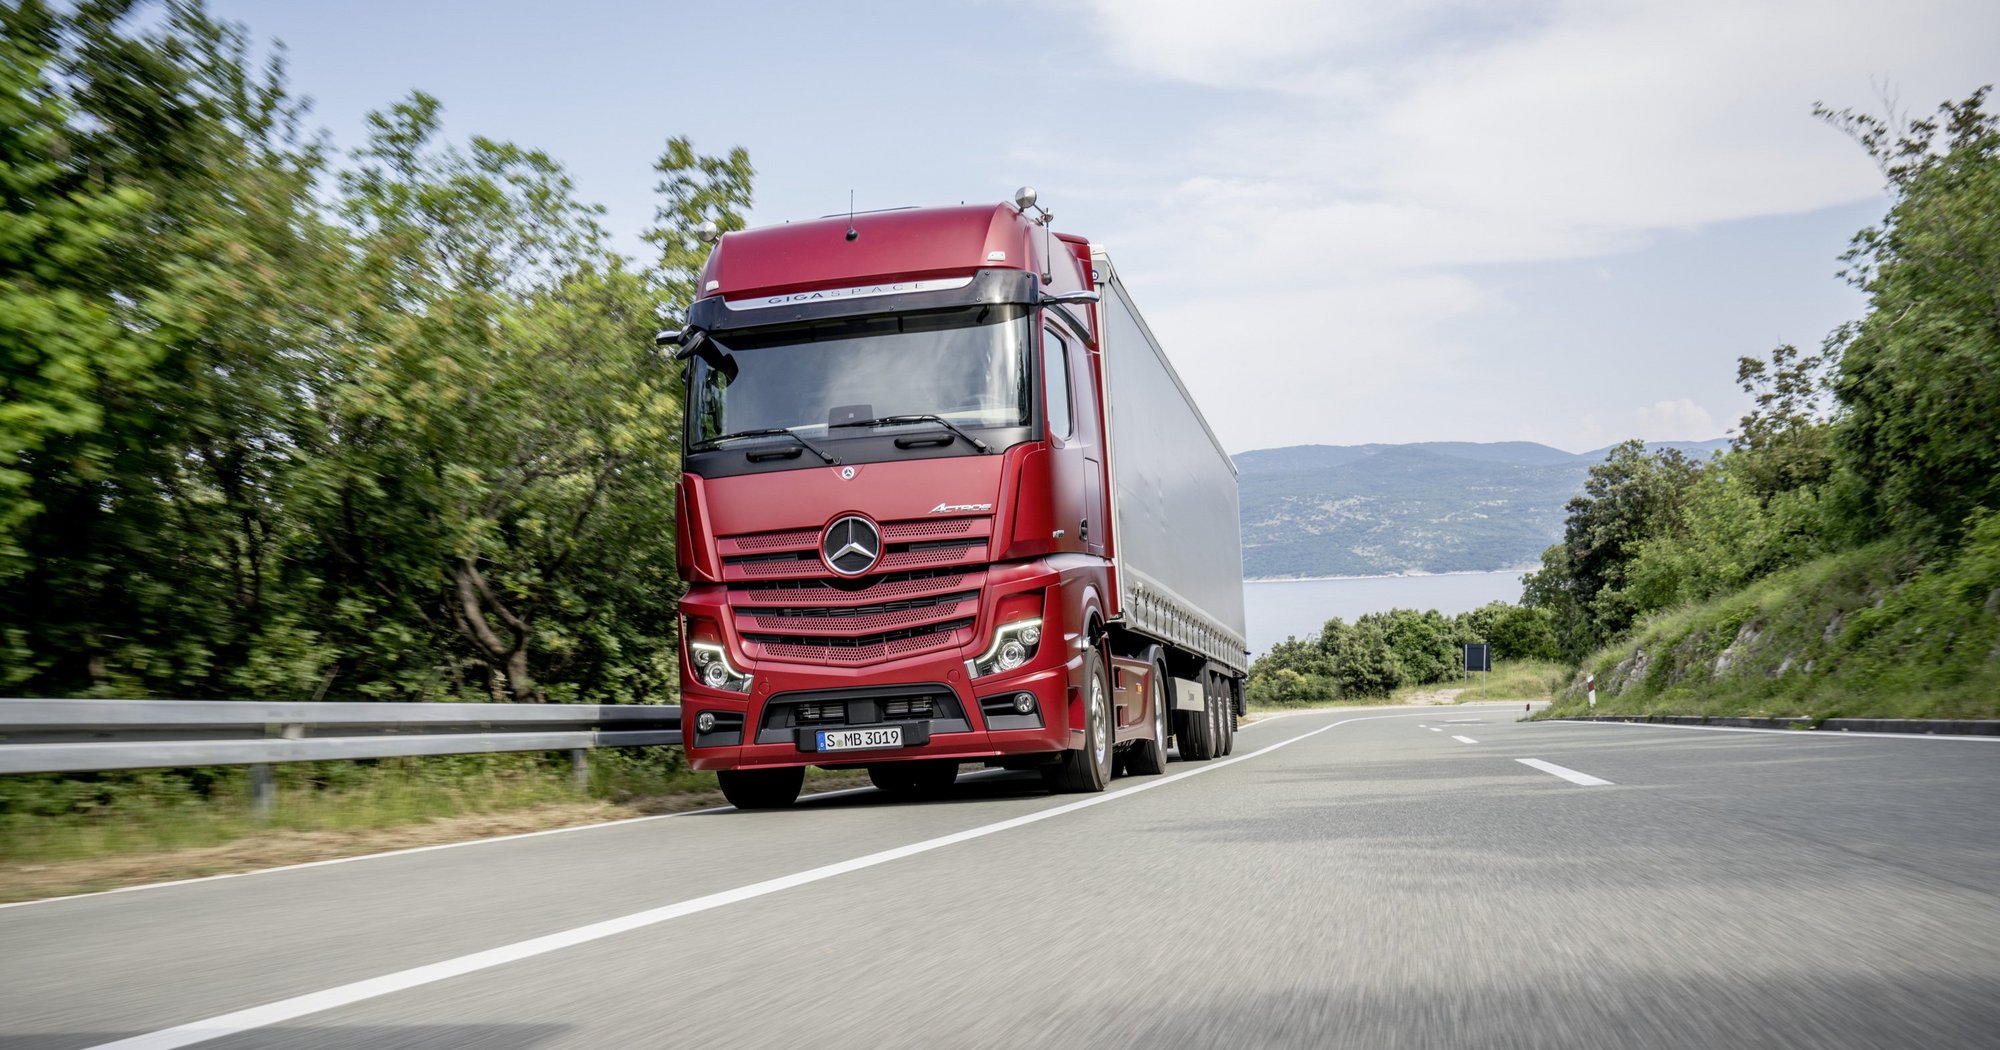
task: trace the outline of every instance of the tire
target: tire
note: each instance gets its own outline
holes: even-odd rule
[[[1168,696],[1166,689],[1166,672],[1163,666],[1156,664],[1153,669],[1149,700],[1152,711],[1152,738],[1134,743],[1127,754],[1125,764],[1127,770],[1136,775],[1157,775],[1166,772],[1169,725]]]
[[[1110,692],[1103,660],[1094,649],[1086,651],[1084,748],[1063,751],[1060,764],[1043,768],[1044,783],[1053,791],[1069,793],[1092,793],[1104,791],[1111,781],[1113,743],[1110,706]]]
[[[1233,697],[1225,694],[1218,705],[1220,747],[1217,752],[1224,757],[1233,752],[1235,733],[1235,714]]]
[[[805,769],[801,766],[781,769],[718,771],[717,778],[722,791],[729,802],[740,810],[786,809],[795,803],[802,789]]]
[[[873,785],[886,793],[902,797],[931,798],[945,794],[954,784],[960,764],[954,759],[937,759],[886,763],[868,767],[868,775]]]
[[[1176,732],[1180,757],[1186,761],[1204,761],[1216,756],[1218,740],[1216,734],[1218,723],[1213,700],[1206,700],[1201,711],[1175,711]]]

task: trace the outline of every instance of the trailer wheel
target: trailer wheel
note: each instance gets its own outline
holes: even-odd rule
[[[1084,748],[1063,751],[1060,764],[1043,768],[1042,776],[1046,786],[1056,792],[1091,793],[1104,791],[1112,777],[1112,735],[1108,684],[1103,660],[1095,649],[1086,649],[1086,686],[1084,700]]]
[[[1127,755],[1125,764],[1128,771],[1137,775],[1156,775],[1166,772],[1169,724],[1168,695],[1165,684],[1167,675],[1164,666],[1155,663],[1151,677],[1150,699],[1152,738],[1134,743]]]
[[[1175,711],[1176,733],[1180,757],[1185,761],[1204,761],[1216,756],[1217,750],[1216,730],[1218,725],[1213,699],[1206,699],[1202,711]]]
[[[718,771],[717,776],[720,788],[728,801],[737,808],[743,810],[780,809],[789,807],[795,803],[802,789],[805,770],[803,766],[769,770],[732,770]]]
[[[893,795],[916,798],[933,798],[946,793],[954,783],[960,765],[955,759],[939,759],[885,763],[868,767],[869,779],[876,788]]]
[[[1217,754],[1227,756],[1233,752],[1235,729],[1234,700],[1225,694],[1218,705],[1218,724],[1220,744]]]

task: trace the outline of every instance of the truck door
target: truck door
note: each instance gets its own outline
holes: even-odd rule
[[[1088,544],[1101,544],[1102,522],[1090,522],[1086,491],[1092,464],[1086,463],[1086,449],[1077,417],[1078,400],[1074,395],[1074,372],[1078,363],[1072,361],[1071,342],[1051,323],[1042,329],[1042,365],[1045,417],[1053,461],[1051,498],[1055,524],[1063,532],[1055,547],[1064,551],[1083,551]]]

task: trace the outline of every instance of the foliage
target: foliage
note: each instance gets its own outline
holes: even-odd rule
[[[1580,673],[1595,673],[1600,695],[1595,713],[1729,715],[1784,717],[2000,718],[2000,614],[2000,518],[1987,513],[1970,526],[1964,545],[1936,552],[1926,561],[1904,538],[1888,539],[1793,566],[1711,601],[1659,614],[1628,637],[1590,656],[1550,715],[1585,713]]]
[[[282,58],[255,66],[246,35],[191,1],[148,10],[120,2],[56,8],[27,0],[0,8],[0,375],[0,684],[16,695],[658,701],[675,693],[673,502],[680,395],[675,371],[652,352],[651,333],[692,295],[701,220],[739,229],[753,174],[741,149],[715,159],[674,138],[661,156],[660,260],[639,269],[610,249],[598,208],[581,202],[562,167],[544,153],[482,138],[447,142],[438,101],[418,93],[372,117],[369,136],[338,178],[329,176],[326,141],[302,132],[303,106],[289,94]]]
[[[656,225],[644,234],[644,239],[658,248],[660,254],[653,272],[659,298],[666,304],[668,317],[677,323],[698,294],[697,279],[709,249],[700,239],[699,230],[703,222],[713,222],[720,233],[744,229],[744,214],[751,206],[753,169],[746,151],[738,146],[724,158],[698,155],[687,138],[670,138],[654,169],[663,177],[655,188],[662,198],[655,215]]]
[[[1857,505],[1853,533],[1860,536],[1878,528],[1921,531],[1949,542],[1974,510],[2000,505],[2000,316],[2000,119],[1983,111],[1986,88],[1940,108],[1936,117],[1898,128],[1880,118],[1821,109],[1821,114],[1854,136],[1884,170],[1894,201],[1883,225],[1860,232],[1847,255],[1850,278],[1869,295],[1869,314],[1848,333],[1835,390],[1846,415],[1835,436],[1838,459]]]
[[[1687,475],[1677,464],[1628,460],[1602,491],[1572,504],[1565,540],[1527,581],[1526,602],[1553,615],[1565,650],[1573,658],[1631,631],[1588,659],[1618,711],[1762,711],[1787,715],[1991,716],[2000,672],[2000,368],[2000,119],[1986,112],[1984,87],[1931,118],[1907,122],[1818,108],[1817,113],[1854,137],[1885,173],[1892,204],[1881,226],[1860,231],[1844,257],[1847,277],[1869,295],[1867,315],[1832,332],[1816,355],[1779,346],[1768,361],[1743,358],[1737,377],[1756,402],[1728,452]]]
[[[1351,624],[1338,617],[1326,621],[1317,639],[1286,638],[1253,663],[1245,694],[1250,702],[1262,706],[1291,706],[1329,702],[1358,702],[1389,697],[1398,688],[1458,681],[1463,669],[1463,643],[1485,641],[1491,644],[1494,659],[1505,661],[1547,661],[1556,648],[1548,611],[1496,602],[1449,618],[1434,610],[1397,609],[1364,615]]]
[[[1630,565],[1647,539],[1682,530],[1686,492],[1702,468],[1671,447],[1650,454],[1636,439],[1612,447],[1604,462],[1591,468],[1582,493],[1570,500],[1562,545],[1544,555],[1543,568],[1524,578],[1524,601],[1550,610],[1567,651],[1579,653],[1624,630],[1641,610],[1627,588]]]

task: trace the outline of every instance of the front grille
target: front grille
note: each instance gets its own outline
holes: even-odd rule
[[[983,560],[992,530],[991,517],[974,517],[904,520],[879,523],[883,548],[875,572],[890,572],[968,564]],[[719,543],[726,580],[735,581],[781,578],[834,577],[821,560],[820,530],[790,529],[721,537]]]
[[[730,585],[731,601],[740,605],[837,606],[931,596],[969,588],[976,592],[983,580],[983,574],[977,571],[929,570],[878,575],[856,580],[830,578],[813,580],[747,581]]]
[[[993,523],[989,516],[881,521],[882,551],[874,570],[855,579],[836,575],[821,561],[820,530],[792,529],[720,537],[720,549],[734,625],[751,657],[791,662],[857,666],[969,644],[979,604]]]
[[[936,705],[928,699],[901,699],[884,701],[881,706],[883,717],[887,720],[912,719],[924,719],[934,717],[936,713]]]
[[[791,725],[802,725],[843,724],[847,719],[847,710],[845,702],[822,702],[800,703],[794,707]]]
[[[742,637],[754,655],[777,660],[847,664],[860,664],[905,656],[940,648],[963,645],[970,641],[974,620],[968,617],[902,630],[849,637],[746,633]]]
[[[922,599],[841,608],[820,606],[800,608],[746,608],[738,610],[737,623],[740,629],[780,633],[823,635],[841,635],[867,631],[877,632],[971,614],[976,611],[978,591],[969,591]]]

